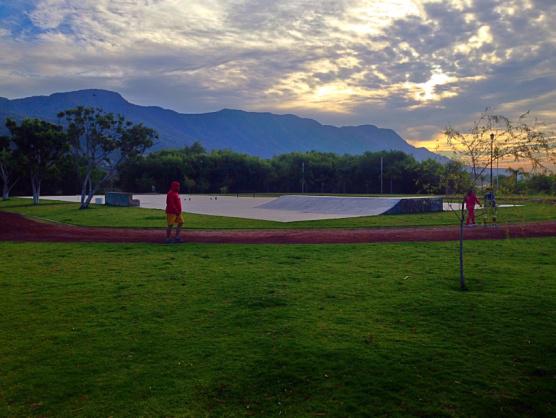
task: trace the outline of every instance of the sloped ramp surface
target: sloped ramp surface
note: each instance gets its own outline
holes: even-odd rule
[[[400,202],[400,198],[351,197],[311,196],[285,195],[264,204],[257,206],[257,208],[264,209],[321,214],[333,214],[351,216],[366,216],[379,215],[387,212],[393,209]]]

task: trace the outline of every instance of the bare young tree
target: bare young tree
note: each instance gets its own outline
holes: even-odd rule
[[[480,179],[489,173],[489,185],[493,188],[493,176],[494,166],[501,162],[521,162],[526,163],[531,167],[531,171],[546,171],[550,169],[550,165],[556,163],[556,143],[554,134],[546,129],[546,125],[532,116],[530,112],[523,113],[515,121],[506,116],[494,113],[491,109],[487,108],[473,124],[470,130],[458,130],[448,125],[444,133],[444,139],[455,159],[465,165],[471,171],[470,188],[476,187]],[[464,271],[463,245],[464,239],[465,202],[462,198],[460,209],[452,212],[458,217],[460,230],[459,249],[460,279],[460,288],[465,291],[466,287]]]

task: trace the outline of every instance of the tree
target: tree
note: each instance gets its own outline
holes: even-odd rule
[[[467,181],[470,188],[474,187],[482,176],[489,172],[490,186],[493,187],[493,167],[495,162],[501,161],[528,162],[532,171],[547,170],[550,163],[556,162],[554,134],[545,130],[545,126],[528,112],[521,115],[514,121],[505,116],[493,113],[488,107],[473,124],[469,131],[461,131],[449,126],[444,133],[446,141],[456,159],[471,170],[471,178]],[[458,216],[460,229],[459,240],[460,288],[466,290],[463,252],[465,209],[464,199],[462,198],[460,210],[453,212]]]
[[[62,127],[37,119],[25,119],[19,127],[14,120],[7,119],[6,125],[10,132],[17,150],[16,155],[21,164],[27,171],[30,177],[34,204],[38,204],[40,198],[41,184],[46,174],[50,170],[61,160],[68,150],[68,142],[67,137],[63,131]]]
[[[227,150],[214,150],[207,152],[198,142],[180,149],[166,149],[128,160],[118,171],[120,186],[128,191],[149,192],[154,184],[156,190],[164,190],[172,180],[180,180],[190,193],[212,193],[226,190],[230,193],[261,192],[300,192],[303,184],[304,192],[319,193],[380,193],[380,164],[383,159],[384,190],[399,193],[439,193],[442,189],[440,183],[446,184],[449,176],[456,178],[467,173],[458,165],[454,165],[448,173],[440,163],[433,161],[418,162],[411,156],[398,151],[367,152],[361,155],[341,155],[313,151],[289,153],[275,156],[268,160]]]
[[[525,181],[526,188],[528,193],[533,193],[537,194],[542,193],[549,194],[553,192],[555,187],[555,176],[551,176],[539,174],[535,174],[527,177]]]
[[[443,175],[445,171],[445,167],[440,163],[432,159],[428,159],[417,164],[416,170],[417,174],[415,181],[418,189],[418,193],[424,193],[428,194],[441,193],[440,189]]]
[[[87,208],[98,189],[115,176],[119,167],[128,160],[144,153],[146,149],[152,146],[157,136],[155,131],[140,124],[134,124],[124,119],[121,115],[115,116],[111,113],[104,113],[101,109],[78,107],[58,114],[58,118],[65,118],[67,123],[67,132],[70,142],[73,156],[80,175],[81,187],[81,209]],[[100,175],[94,176],[100,171]]]
[[[465,167],[460,161],[451,160],[443,166],[442,186],[444,195],[450,195],[458,193],[463,193],[471,187],[470,180],[471,179],[470,174],[466,171]]]
[[[2,183],[2,199],[7,200],[12,189],[18,181],[19,179],[16,173],[17,169],[15,145],[11,137],[2,136],[0,139],[0,175]]]

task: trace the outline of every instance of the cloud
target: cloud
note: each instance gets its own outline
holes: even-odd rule
[[[372,123],[394,129],[415,142],[430,140],[446,124],[466,124],[486,106],[497,106],[510,112],[521,111],[520,106],[531,105],[544,114],[553,117],[554,97],[549,95],[556,85],[556,29],[552,24],[556,19],[556,8],[550,0],[495,0],[488,2],[464,0],[326,0],[319,2],[248,0],[119,0],[35,0],[0,7],[0,14],[7,14],[0,25],[0,96],[16,97],[90,87],[116,89],[127,98],[141,104],[156,104],[187,112],[212,111],[224,107],[297,113],[335,124],[357,124]]]

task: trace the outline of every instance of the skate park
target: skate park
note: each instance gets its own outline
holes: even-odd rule
[[[369,197],[305,195],[287,195],[267,197],[216,195],[189,195],[184,194],[181,198],[185,212],[198,214],[284,222],[347,218],[396,214],[403,214],[433,212],[439,212],[447,209],[443,203],[443,198],[438,196]],[[139,205],[143,208],[164,210],[166,203],[166,195],[158,194],[133,194],[133,201],[139,201]],[[79,196],[45,196],[44,199],[72,202],[79,202]],[[99,204],[105,204],[105,195],[95,196],[93,201]]]

